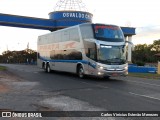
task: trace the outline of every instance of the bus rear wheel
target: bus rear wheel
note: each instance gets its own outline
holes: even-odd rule
[[[84,70],[82,66],[79,66],[78,70],[78,74],[79,78],[84,78],[85,77],[84,72]]]

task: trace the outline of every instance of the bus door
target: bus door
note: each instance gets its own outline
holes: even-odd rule
[[[94,75],[95,74],[96,66],[96,55],[97,57],[96,53],[96,49],[94,48],[88,48],[88,70],[89,74],[93,74]]]

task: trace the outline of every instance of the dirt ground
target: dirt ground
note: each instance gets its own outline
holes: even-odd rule
[[[21,78],[14,74],[6,70],[2,70],[4,71],[0,71],[0,82],[2,78],[3,79],[7,79],[15,81],[21,81]]]
[[[9,91],[9,88],[8,87],[5,83],[5,81],[9,81],[6,79],[12,80],[10,79],[15,79],[15,76],[7,71],[0,71],[0,93],[4,93]]]
[[[6,70],[2,71],[0,71],[0,93],[4,93],[9,92],[10,89],[9,86],[5,83],[10,82],[21,81],[19,77],[10,72]]]

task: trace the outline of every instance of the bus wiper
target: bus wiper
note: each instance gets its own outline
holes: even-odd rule
[[[114,58],[113,60],[121,62],[124,62],[122,63],[126,62],[126,60],[121,58]]]
[[[107,59],[107,61],[111,62],[115,62],[119,61],[120,62],[124,62],[126,60],[119,58],[114,58],[110,59]]]
[[[120,59],[121,58],[113,58],[109,59],[105,59],[109,61]]]

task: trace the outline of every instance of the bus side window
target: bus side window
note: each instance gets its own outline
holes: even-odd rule
[[[61,33],[62,35],[62,42],[65,42],[70,40],[70,38],[69,31],[65,31],[67,30],[64,31]],[[60,36],[61,36],[61,35],[60,35]]]
[[[93,60],[96,60],[96,52],[94,48],[88,48],[88,57]]]
[[[54,59],[55,51],[53,50],[51,51],[50,52],[50,58],[53,59]]]
[[[70,31],[70,39],[71,41],[75,41],[80,42],[79,33],[77,28],[72,28]]]

